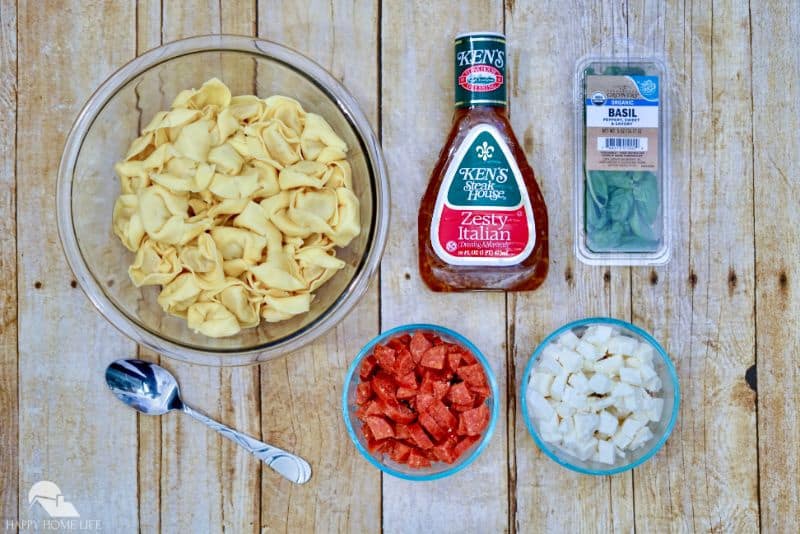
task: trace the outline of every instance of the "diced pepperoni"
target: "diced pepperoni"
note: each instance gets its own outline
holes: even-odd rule
[[[466,435],[473,436],[480,435],[486,427],[489,421],[489,409],[485,404],[476,408],[464,412],[460,414],[459,428],[463,425]]]
[[[425,432],[422,428],[419,423],[415,423],[408,426],[408,431],[410,432],[412,441],[419,447],[422,449],[428,449],[433,447],[433,443]]]
[[[395,337],[390,340],[386,343],[387,346],[395,350],[399,350],[408,346],[408,341],[403,341],[406,339],[410,340],[410,336],[406,335]]]
[[[461,366],[458,370],[458,374],[468,386],[486,386],[486,377],[481,365],[477,363],[471,365]]]
[[[401,386],[398,388],[396,393],[397,399],[411,399],[417,396],[417,390]]]
[[[455,412],[463,412],[474,408],[475,407],[472,403],[468,404],[461,404],[454,403],[450,404],[450,409]]]
[[[379,440],[396,437],[394,431],[391,425],[383,417],[377,416],[368,416],[365,422],[371,431],[375,439]]]
[[[362,382],[357,386],[356,395],[356,402],[358,405],[362,405],[371,398],[372,394],[371,384],[368,382]]]
[[[460,457],[475,443],[479,441],[480,437],[478,436],[468,436],[463,438],[457,443],[453,449],[453,453],[456,458]]]
[[[417,380],[415,373],[412,371],[404,375],[397,377],[397,382],[399,386],[413,389],[417,389],[418,385]]]
[[[429,349],[423,353],[420,363],[420,365],[438,370],[442,370],[444,367],[446,356],[446,347],[439,345]]]
[[[491,389],[487,386],[468,386],[469,390],[474,393],[478,396],[484,398],[488,398],[491,394]]]
[[[374,400],[370,400],[360,407],[356,412],[358,418],[363,421],[369,416],[374,415],[383,415],[383,411],[381,407],[378,402]]]
[[[437,372],[429,373],[424,376],[420,389],[420,393],[427,393],[433,395],[435,398],[440,399],[444,398],[450,386],[448,380],[444,378]]]
[[[419,413],[425,412],[428,408],[437,399],[431,394],[423,393],[419,393],[416,397],[416,411]]]
[[[378,364],[383,370],[390,371],[394,369],[396,357],[396,351],[392,348],[378,344],[374,349],[374,355]]]
[[[396,395],[397,386],[389,375],[381,371],[376,374],[371,383],[373,391],[380,399],[385,400],[395,399]]]
[[[454,404],[469,404],[471,405],[474,400],[473,394],[468,390],[466,383],[462,382],[450,387],[446,397]]]
[[[411,451],[411,447],[401,442],[397,441],[393,445],[392,449],[389,453],[389,456],[395,461],[399,463],[404,463],[408,458]]]
[[[393,399],[389,399],[378,403],[384,415],[396,422],[407,424],[416,420],[417,416],[413,411],[403,404]]]
[[[374,442],[375,440],[374,436],[369,428],[366,424],[362,424],[362,435],[363,433],[365,439],[368,443],[370,442]]]
[[[427,413],[431,415],[438,425],[448,433],[456,431],[457,419],[447,407],[446,405],[439,400],[437,400],[428,408]]]
[[[454,436],[450,436],[447,440],[440,444],[435,446],[431,449],[437,460],[450,464],[454,463],[458,456],[455,453],[454,448],[458,442],[458,438]]]
[[[462,353],[458,352],[447,353],[448,367],[453,373],[457,372],[459,366],[461,361],[461,354]]]
[[[407,425],[398,422],[395,426],[395,436],[397,440],[404,439],[411,439],[411,434]]]
[[[397,352],[395,360],[394,374],[399,377],[413,372],[416,365],[410,351],[404,348]]]
[[[422,427],[434,438],[435,442],[440,442],[447,437],[447,430],[439,425],[432,415],[428,413],[423,413],[419,415],[419,421]]]
[[[462,359],[466,365],[471,365],[477,363],[477,361],[475,357],[469,351],[465,349],[463,353],[462,354]]]
[[[429,459],[423,454],[417,450],[411,450],[408,459],[408,463],[409,467],[414,468],[419,468],[430,467],[431,463]]]
[[[420,332],[416,332],[412,338],[409,347],[410,352],[416,365],[419,364],[423,353],[433,346],[428,339]]]
[[[370,355],[363,360],[360,369],[359,375],[362,380],[367,380],[371,377],[372,373],[376,367],[376,361],[374,356]]]

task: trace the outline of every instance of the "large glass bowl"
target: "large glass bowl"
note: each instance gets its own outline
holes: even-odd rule
[[[275,43],[242,36],[216,35],[197,37],[174,42],[148,52],[125,65],[101,85],[81,111],[68,136],[58,173],[57,202],[58,230],[69,264],[82,288],[101,314],[127,336],[162,354],[185,361],[209,365],[241,365],[261,362],[293,351],[322,335],[344,318],[367,289],[371,276],[376,272],[385,243],[388,225],[389,197],[387,174],[379,143],[353,97],[326,70],[303,56]],[[160,287],[135,288],[126,272],[134,257],[112,232],[112,210],[121,187],[112,165],[124,156],[131,142],[157,111],[168,109],[174,97],[183,89],[197,87],[214,76],[228,84],[233,94],[286,95],[295,98],[309,111],[322,115],[349,146],[348,159],[353,171],[353,187],[360,201],[362,232],[349,246],[337,252],[347,265],[317,291],[309,313],[278,323],[263,323],[231,337],[214,339],[190,331],[185,320],[166,314],[156,302]]]
[[[549,458],[565,468],[584,474],[601,476],[617,474],[634,468],[646,462],[660,450],[670,435],[676,423],[680,402],[679,382],[675,368],[668,355],[661,345],[649,334],[640,328],[628,322],[612,318],[602,317],[592,317],[565,324],[546,337],[534,352],[527,364],[522,379],[520,393],[523,420],[537,445]],[[662,389],[658,396],[664,400],[660,421],[648,424],[654,436],[640,448],[632,452],[628,452],[624,458],[617,457],[614,465],[603,464],[591,460],[583,461],[558,447],[544,441],[529,410],[526,394],[532,373],[536,368],[543,350],[568,330],[581,337],[587,328],[595,325],[607,325],[613,327],[622,334],[633,338],[640,342],[649,344],[654,350],[653,366],[662,383]]]

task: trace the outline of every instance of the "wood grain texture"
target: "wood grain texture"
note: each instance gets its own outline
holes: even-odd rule
[[[361,302],[338,327],[310,346],[284,358],[261,364],[262,428],[265,438],[272,439],[304,456],[313,466],[312,480],[304,486],[293,485],[269,473],[262,477],[261,525],[264,532],[375,532],[381,529],[381,500],[380,473],[363,460],[347,438],[339,407],[346,368],[363,345],[378,333],[378,286],[374,283]],[[304,3],[288,1],[258,2],[259,37],[275,41],[299,51],[320,64],[346,85],[374,127],[378,125],[378,2],[371,0],[355,0],[315,1]]]
[[[534,443],[523,421],[518,402],[522,374],[532,353],[545,336],[566,322],[589,316],[611,316],[628,320],[630,312],[630,273],[628,268],[590,267],[578,262],[573,253],[574,232],[571,205],[574,179],[572,86],[576,60],[594,49],[610,54],[627,31],[625,6],[615,2],[594,2],[587,6],[577,1],[570,4],[516,3],[506,17],[506,29],[510,47],[511,107],[512,123],[524,146],[548,205],[550,256],[550,271],[544,285],[536,291],[509,296],[509,338],[513,343],[513,358],[510,363],[516,386],[510,393],[509,402],[512,406],[516,459],[516,529],[521,532],[541,529],[547,532],[629,532],[633,530],[634,510],[632,478],[630,473],[609,477],[588,477],[564,469],[547,458]]]
[[[78,2],[52,2],[19,2],[19,86],[18,142],[26,149],[17,151],[18,191],[17,233],[19,305],[19,401],[26,409],[20,413],[20,457],[19,480],[20,519],[40,519],[47,517],[40,507],[27,507],[27,492],[36,481],[49,480],[56,483],[85,519],[97,519],[110,531],[131,531],[137,528],[136,497],[136,415],[107,395],[103,372],[108,362],[117,357],[134,353],[134,346],[99,316],[75,286],[58,242],[54,210],[55,176],[66,133],[77,112],[97,86],[135,53],[134,9],[132,3]]]
[[[800,54],[797,47],[777,36],[796,35],[800,26],[800,3],[795,1],[769,5],[756,2],[751,3],[752,46],[753,130],[755,216],[758,392],[758,421],[761,521],[762,528],[769,532],[799,532],[800,528],[800,420],[796,407],[800,404],[800,336],[797,325],[800,308],[800,269],[791,251],[796,249],[800,222],[797,206],[800,190],[796,178],[800,173],[797,156],[800,151]]]
[[[0,342],[0,518],[15,518],[18,514],[18,413],[17,325],[16,202],[16,168],[17,68],[17,21],[16,2],[9,0],[0,0],[0,260]]]
[[[263,466],[245,450],[181,414],[170,414],[163,418],[160,443],[162,457],[160,479],[160,529],[165,532],[199,532],[204,531],[259,532],[260,479]],[[183,394],[187,403],[214,418],[247,434],[260,438],[259,367],[220,369],[196,366],[162,359],[162,364],[175,373],[181,383],[186,384]],[[252,34],[255,22],[255,3],[250,0],[224,0],[226,1],[163,2],[160,24],[161,39],[164,43],[191,36],[212,33]],[[215,74],[233,85],[239,77],[252,79],[253,72],[224,72],[220,63]],[[185,80],[174,80],[178,85],[161,87],[167,93],[175,93],[186,86]],[[142,28],[144,36],[156,34],[150,26],[158,21],[149,20],[149,26]]]
[[[382,326],[384,330],[401,324],[415,322],[440,324],[464,333],[485,355],[491,364],[501,392],[506,390],[505,296],[501,293],[478,293],[444,294],[429,291],[419,276],[417,253],[417,212],[433,166],[450,128],[453,109],[453,40],[457,33],[471,29],[502,30],[503,12],[502,2],[467,1],[449,5],[445,15],[439,3],[384,2],[382,14],[382,141],[392,183],[391,227],[381,273]],[[469,468],[451,477],[423,484],[385,476],[383,482],[383,525],[386,532],[419,532],[434,528],[439,532],[460,532],[467,531],[500,532],[508,530],[509,492],[505,395],[501,395],[499,420],[489,446]]]

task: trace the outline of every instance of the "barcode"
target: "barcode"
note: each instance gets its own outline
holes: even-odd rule
[[[630,151],[645,152],[648,148],[648,138],[636,137],[598,137],[598,151]]]

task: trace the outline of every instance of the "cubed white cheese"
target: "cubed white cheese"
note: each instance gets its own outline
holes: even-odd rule
[[[633,439],[634,435],[630,435],[622,431],[622,427],[611,437],[611,443],[620,449],[625,449]]]
[[[660,398],[652,398],[648,407],[647,416],[650,421],[657,422],[661,420],[661,416],[663,411],[664,400]]]
[[[592,436],[597,429],[599,422],[599,416],[595,414],[580,413],[576,413],[573,418],[576,433],[580,439],[581,438],[587,439]]]
[[[615,399],[610,396],[598,398],[594,397],[589,397],[588,401],[589,405],[589,409],[594,412],[598,412],[602,410],[610,407],[614,405]]]
[[[593,457],[594,461],[605,464],[612,465],[615,463],[615,446],[610,442],[603,440],[599,440],[597,444],[597,451]]]
[[[597,451],[598,444],[598,440],[593,437],[579,442],[575,448],[575,453],[578,458],[582,461],[586,461],[592,458]]]
[[[606,410],[602,410],[599,415],[599,422],[598,426],[597,431],[607,436],[613,436],[617,429],[619,424],[618,419],[607,411]]]
[[[563,368],[556,358],[557,352],[555,348],[551,349],[552,345],[548,345],[538,359],[538,362],[535,368],[536,372],[546,373],[557,376],[563,371]]]
[[[594,373],[596,369],[595,368],[595,362],[589,359],[583,358],[582,369],[583,373]]]
[[[626,367],[638,369],[642,366],[642,361],[635,357],[626,357],[624,360],[624,364]]]
[[[588,381],[588,386],[591,391],[595,393],[602,394],[608,393],[612,390],[613,384],[611,380],[605,375],[601,373],[595,373]]]
[[[654,355],[654,351],[652,347],[649,343],[645,342],[639,342],[637,346],[632,355],[639,359],[643,363],[651,363],[653,359]]]
[[[646,382],[659,375],[651,365],[643,363],[640,368],[639,371],[643,382]]]
[[[638,386],[642,384],[642,377],[640,373],[639,369],[635,369],[627,367],[622,367],[619,371],[619,376],[621,381],[629,384]]]
[[[573,373],[582,369],[583,357],[573,350],[566,348],[561,348],[558,353],[558,361],[566,371]]]
[[[553,399],[561,401],[563,398],[564,389],[569,375],[566,371],[562,370],[555,378],[551,385],[550,391],[550,395]]]
[[[635,450],[646,444],[653,436],[652,431],[646,426],[644,426],[636,433],[629,446],[633,450]]]
[[[620,355],[615,355],[601,360],[595,363],[596,372],[602,373],[610,377],[618,375],[620,369],[624,363],[624,358]]]
[[[638,431],[646,425],[647,421],[635,418],[636,417],[628,417],[622,424],[619,431],[629,435],[632,439]]]
[[[638,341],[635,339],[628,336],[619,335],[611,338],[608,342],[607,349],[610,354],[619,355],[632,356],[638,345]]]
[[[529,388],[526,394],[526,398],[528,403],[528,407],[537,419],[550,419],[555,415],[555,411],[550,404],[539,392],[532,388]]]
[[[588,400],[587,395],[579,392],[571,386],[567,385],[564,390],[563,401],[566,404],[578,410],[585,410],[588,405]]]
[[[569,432],[563,435],[562,440],[564,446],[571,450],[573,450],[581,443],[577,436],[574,429]]]
[[[578,344],[574,350],[584,358],[594,361],[598,360],[603,354],[596,346],[582,339]]]
[[[647,380],[644,384],[646,389],[650,392],[657,392],[661,391],[662,387],[662,383],[659,377],[657,376]]]
[[[542,372],[533,372],[530,382],[530,387],[532,387],[543,396],[546,397],[550,396],[550,387],[555,377],[554,375]]]
[[[537,426],[540,432],[558,432],[560,420],[557,414],[553,413],[553,415],[548,418],[537,419]]]
[[[558,402],[555,408],[556,413],[563,418],[570,418],[576,413],[576,409],[573,407],[568,405],[563,402]]]
[[[575,390],[581,393],[589,393],[589,381],[583,373],[579,371],[571,375],[568,380],[568,384],[572,386]]]
[[[579,339],[572,330],[568,330],[561,335],[557,340],[557,343],[563,346],[574,350],[579,342]]]
[[[634,387],[629,384],[622,382],[617,382],[613,387],[611,394],[613,397],[618,398],[626,397],[632,395],[634,395],[635,391]]]
[[[624,401],[624,406],[626,410],[632,412],[636,412],[642,408],[641,402],[638,396],[634,395],[628,395],[630,396],[623,397]]]
[[[559,423],[558,428],[558,432],[563,436],[564,436],[570,433],[574,433],[574,425],[573,421],[571,417],[565,418]]]
[[[605,345],[609,340],[614,332],[612,327],[607,325],[596,325],[586,329],[582,338],[582,339],[596,346]]]
[[[540,435],[543,441],[548,443],[556,445],[562,443],[562,434],[553,432],[540,431]]]

